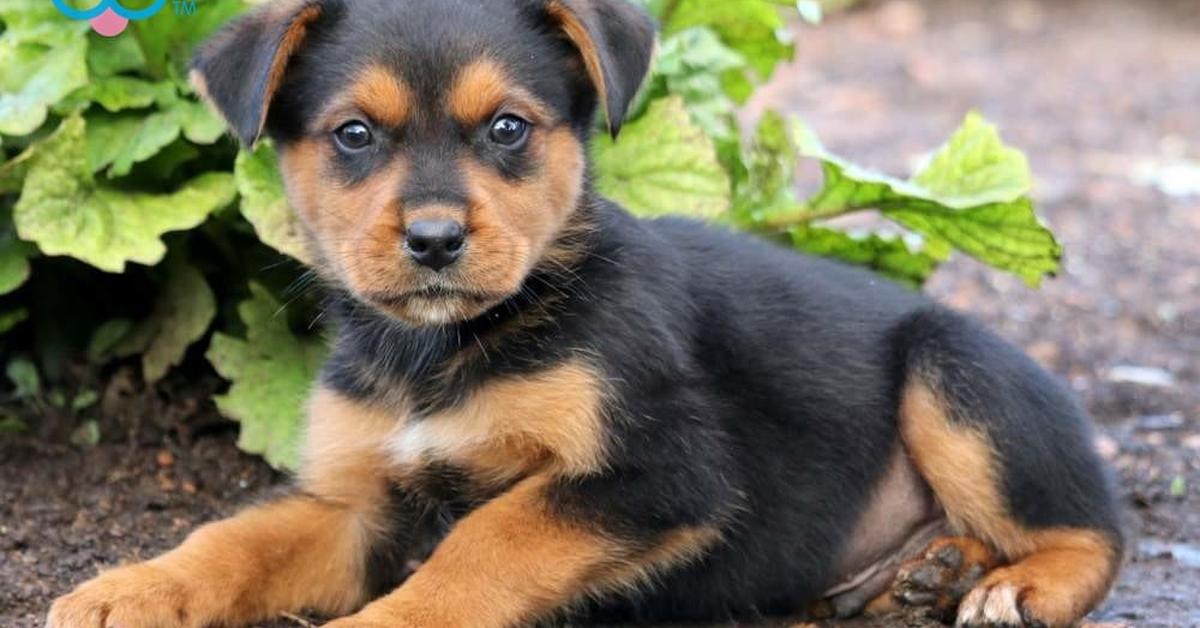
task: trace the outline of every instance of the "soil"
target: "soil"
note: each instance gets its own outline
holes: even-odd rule
[[[977,107],[1000,126],[1008,142],[1027,150],[1038,178],[1036,199],[1067,250],[1065,272],[1038,291],[963,258],[940,271],[928,287],[932,294],[983,319],[1070,383],[1099,422],[1098,446],[1117,471],[1136,541],[1113,595],[1091,619],[1101,626],[1200,626],[1200,307],[1200,181],[1177,177],[1174,196],[1149,181],[1200,155],[1200,12],[1194,0],[928,0],[889,0],[830,17],[822,27],[795,26],[798,57],[749,108],[748,119],[765,105],[801,114],[837,152],[898,174],[948,134],[968,108]],[[179,425],[148,438],[140,427],[128,443],[103,444],[87,450],[26,440],[0,441],[0,627],[38,626],[50,601],[104,566],[147,558],[178,543],[197,524],[220,517],[282,489],[286,479],[234,447],[234,427],[213,424],[211,404],[190,398]],[[855,624],[861,626],[936,625],[911,615]],[[307,620],[293,617],[272,626],[302,626]]]

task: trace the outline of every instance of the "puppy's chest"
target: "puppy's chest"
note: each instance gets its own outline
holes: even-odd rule
[[[527,475],[546,463],[552,454],[544,443],[522,436],[505,408],[493,408],[485,411],[467,413],[452,411],[408,419],[389,436],[386,445],[386,453],[402,483],[415,486],[438,497],[448,497],[450,493],[462,493],[492,485],[502,485]]]
[[[535,472],[586,473],[602,465],[607,431],[604,424],[603,397],[595,371],[579,363],[570,363],[533,374],[496,380],[479,387],[457,405],[425,416],[414,416],[401,421],[386,439],[385,453],[402,483],[429,486],[457,486],[465,490],[485,490],[501,487]]]

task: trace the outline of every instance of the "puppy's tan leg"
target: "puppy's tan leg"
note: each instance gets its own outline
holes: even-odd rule
[[[532,478],[485,505],[459,522],[428,560],[399,590],[367,606],[360,614],[330,624],[328,628],[458,627],[499,628],[528,623],[566,608],[588,594],[632,586],[654,572],[695,557],[718,538],[717,532],[708,528],[675,530],[648,544],[633,545],[554,514],[545,497],[546,478]]]
[[[930,484],[956,530],[997,550],[998,560],[1010,564],[987,574],[963,599],[956,616],[959,626],[1073,626],[1106,595],[1121,560],[1116,538],[1102,529],[1063,526],[1035,528],[1021,523],[1011,510],[1004,492],[996,450],[987,433],[975,425],[951,419],[951,412],[933,387],[917,378],[905,390],[901,414],[901,433],[915,465]]]
[[[181,547],[149,562],[109,571],[56,602],[50,614],[50,624],[56,628],[204,626],[210,624],[243,624],[284,612],[310,607],[328,612],[346,612],[362,602],[362,559],[366,533],[358,519],[344,506],[322,502],[315,498],[297,497],[259,508],[197,530]]]
[[[357,609],[364,601],[365,559],[375,533],[387,485],[376,446],[391,422],[330,393],[320,391],[313,400],[308,461],[301,478],[305,493],[244,512],[233,518],[200,528],[176,549],[148,562],[107,571],[54,603],[47,624],[53,628],[198,628],[211,625],[241,625],[288,611],[310,609],[337,615]]]

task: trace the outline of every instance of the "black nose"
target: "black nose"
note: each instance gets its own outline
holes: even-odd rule
[[[419,264],[433,270],[438,271],[454,263],[462,255],[466,237],[465,228],[456,221],[448,220],[417,221],[409,226],[405,243],[408,253]]]

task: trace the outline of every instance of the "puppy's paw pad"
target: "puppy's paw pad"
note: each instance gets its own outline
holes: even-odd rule
[[[195,623],[190,621],[188,610],[188,597],[183,587],[160,572],[145,565],[136,565],[107,572],[81,586],[71,593],[57,599],[53,604],[47,618],[47,628],[189,628]]]
[[[938,540],[931,544],[922,557],[909,562],[900,568],[892,588],[892,596],[904,605],[918,607],[929,607],[934,614],[944,619],[951,619],[960,600],[968,593],[992,566],[994,558],[990,550],[980,542],[969,538],[954,537]]]

